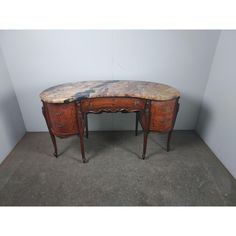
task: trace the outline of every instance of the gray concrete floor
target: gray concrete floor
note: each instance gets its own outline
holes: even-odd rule
[[[236,205],[236,182],[229,173],[210,150],[193,131],[177,131],[172,134],[171,150],[168,154],[164,149],[166,136],[151,133],[148,141],[147,160],[140,159],[143,136],[141,132],[136,138],[133,132],[89,132],[89,139],[85,141],[86,153],[89,163],[83,164],[81,160],[79,141],[77,136],[67,139],[58,139],[59,152],[62,154],[56,159],[52,154],[52,145],[48,133],[27,133],[7,158],[0,166],[0,205],[4,206],[47,206],[74,206],[78,205],[83,206],[195,206]]]

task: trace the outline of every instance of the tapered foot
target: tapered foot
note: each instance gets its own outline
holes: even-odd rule
[[[145,155],[143,153],[142,158],[144,161],[145,159]]]
[[[88,160],[87,159],[83,159],[83,163],[88,163]]]
[[[54,152],[53,154],[57,159],[58,155],[58,154]]]

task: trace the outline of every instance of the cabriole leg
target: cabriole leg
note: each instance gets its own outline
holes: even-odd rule
[[[85,115],[85,120],[86,134],[86,138],[88,138],[88,121],[87,112]]]
[[[150,112],[151,102],[152,101],[148,100],[147,99],[145,107],[145,111],[144,116],[145,116],[144,133],[143,150],[142,159],[146,159],[145,158],[147,143],[147,139],[149,131],[150,119]]]
[[[172,126],[172,130],[170,131],[169,131],[167,139],[167,152],[171,151],[170,150],[170,140],[172,135],[173,128],[176,120],[177,114],[179,110],[179,103],[178,102],[179,98],[177,99],[176,100],[175,113]]]
[[[46,122],[48,130],[49,130],[49,133],[54,147],[54,151],[53,155],[56,157],[58,157],[58,153],[57,148],[56,138],[54,134],[52,132],[49,125],[46,113],[44,109],[44,107],[42,107],[42,112]]]
[[[148,132],[144,131],[144,136],[143,145],[143,149],[142,158],[144,161],[146,153],[147,142]]]
[[[81,152],[83,163],[86,163],[87,161],[85,157],[84,144],[83,134],[80,134],[80,144]]]
[[[139,114],[140,113],[136,112],[136,116],[135,129],[135,136],[137,136],[138,130],[138,124]]]
[[[83,114],[81,110],[81,105],[79,101],[77,104],[78,111],[77,109],[77,119],[79,131],[80,142],[80,146],[81,152],[83,163],[86,163],[87,161],[85,157],[84,144],[84,122],[86,115]]]
[[[53,144],[54,148],[54,153],[52,154],[56,157],[58,157],[57,145],[55,136],[50,132],[49,131]]]
[[[171,151],[170,150],[170,141],[172,134],[172,130],[168,132],[167,143],[167,152]]]

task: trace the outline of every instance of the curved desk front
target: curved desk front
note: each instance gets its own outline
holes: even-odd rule
[[[155,132],[168,133],[167,144],[167,152],[170,148],[170,141],[171,135],[175,122],[179,107],[178,101],[181,94],[174,88],[164,84],[143,81],[111,80],[105,80],[103,81],[86,81],[64,84],[49,88],[41,93],[40,97],[43,103],[42,109],[54,147],[54,154],[57,158],[58,154],[56,140],[55,136],[63,138],[73,135],[79,135],[80,139],[81,154],[83,162],[87,161],[84,150],[84,133],[88,139],[88,126],[87,113],[114,112],[136,112],[135,134],[137,135],[138,122],[140,122],[144,134],[142,158],[145,159],[147,143],[147,138],[150,131]]]

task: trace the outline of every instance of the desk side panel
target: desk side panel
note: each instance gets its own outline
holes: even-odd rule
[[[77,110],[76,109],[76,105],[73,101],[72,103],[65,104],[49,103],[44,103],[46,107],[46,111],[48,116],[50,128],[54,135],[59,136],[67,136],[77,134],[79,133],[76,114]]]
[[[177,112],[177,109],[178,103],[177,99],[172,99],[174,100],[164,101],[152,101],[151,106],[150,128],[150,131],[164,132],[168,132],[172,130],[174,125]]]

